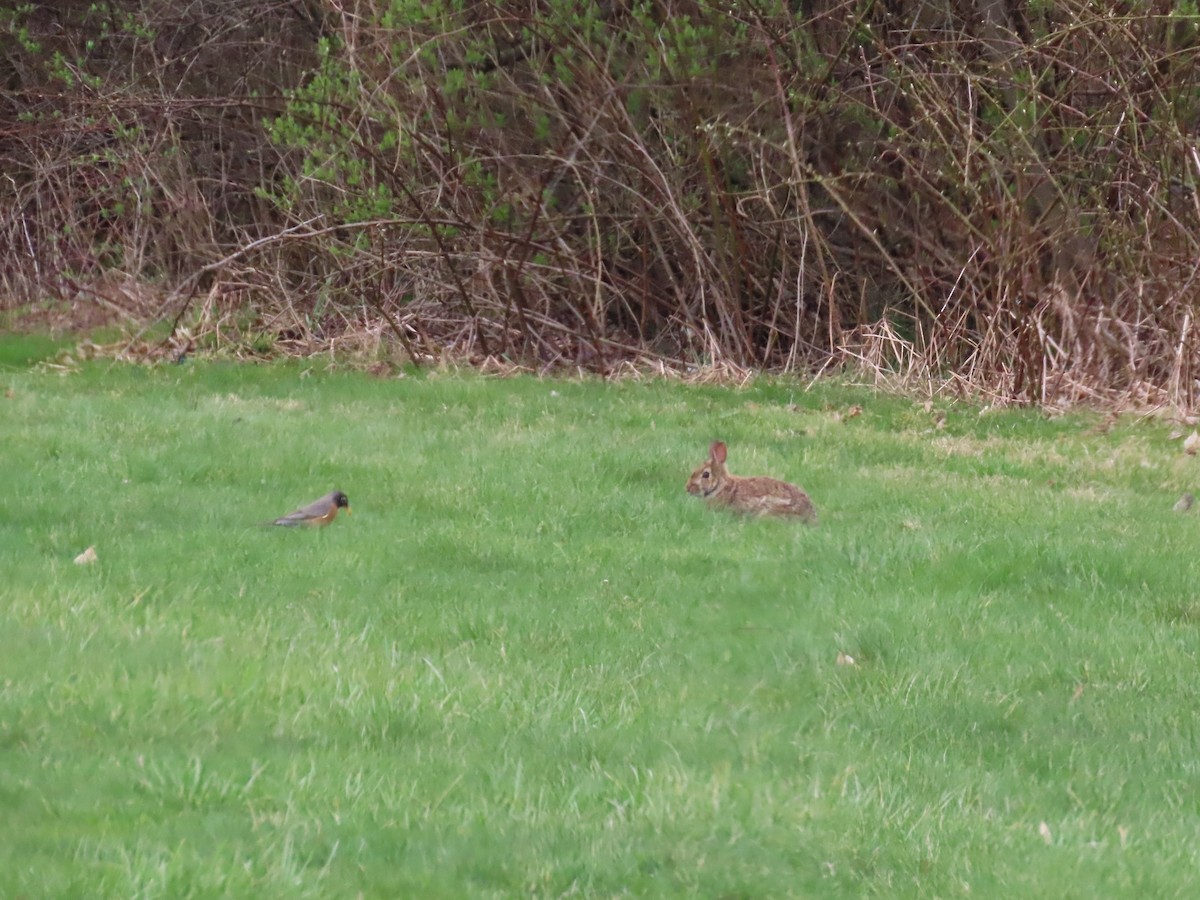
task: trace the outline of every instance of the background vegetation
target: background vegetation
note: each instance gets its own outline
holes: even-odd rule
[[[320,371],[311,361],[277,366],[54,364],[25,368],[45,347],[0,342],[0,417],[21,440],[0,441],[5,484],[0,538],[0,895],[18,897],[722,897],[1194,896],[1200,886],[1200,820],[1196,813],[1197,514],[1171,511],[1180,490],[1195,487],[1195,463],[1163,423],[1044,417],[1036,412],[890,400],[824,383],[809,393],[765,380],[742,392],[656,380],[640,383],[411,375],[399,381]],[[728,439],[734,471],[791,477],[811,491],[823,519],[819,528],[717,515],[683,492],[683,480],[716,434]],[[349,493],[355,514],[317,533],[256,526],[335,486]],[[94,544],[97,561],[75,566],[71,559]]]
[[[718,364],[809,371],[850,363],[1010,399],[1050,402],[1105,398],[1192,406],[1196,399],[1196,261],[1199,251],[1200,22],[1194,0],[1142,3],[834,0],[805,4],[750,2],[461,3],[456,0],[196,0],[192,3],[68,0],[10,5],[0,12],[0,171],[0,282],[7,304],[67,302],[73,314],[152,311],[172,323],[176,344],[234,341],[263,349],[308,348],[348,334],[388,342],[418,361],[445,354],[606,371],[631,358],[677,367]]]

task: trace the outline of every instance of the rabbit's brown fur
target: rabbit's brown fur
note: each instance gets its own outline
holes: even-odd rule
[[[688,493],[704,498],[710,505],[725,507],[741,513],[757,515],[794,516],[810,524],[817,524],[817,513],[808,495],[796,485],[768,477],[742,477],[731,475],[726,468],[727,448],[723,441],[714,441],[710,448],[709,458],[691,473],[686,486]]]

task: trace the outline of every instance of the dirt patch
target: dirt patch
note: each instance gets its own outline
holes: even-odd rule
[[[162,306],[163,293],[153,286],[126,278],[109,278],[86,285],[73,285],[73,291],[69,297],[32,303],[19,303],[9,298],[0,298],[0,308],[3,312],[5,327],[12,331],[24,333],[76,334],[85,335],[101,329],[137,327],[152,318]]]

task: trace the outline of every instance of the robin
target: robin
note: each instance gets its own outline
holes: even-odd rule
[[[295,511],[266,524],[291,527],[300,526],[325,526],[332,522],[340,508],[345,508],[348,515],[352,513],[346,493],[339,491],[333,491],[313,502]]]

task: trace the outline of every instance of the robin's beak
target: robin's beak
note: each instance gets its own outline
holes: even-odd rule
[[[347,515],[352,515],[351,508],[348,504],[345,509]]]

